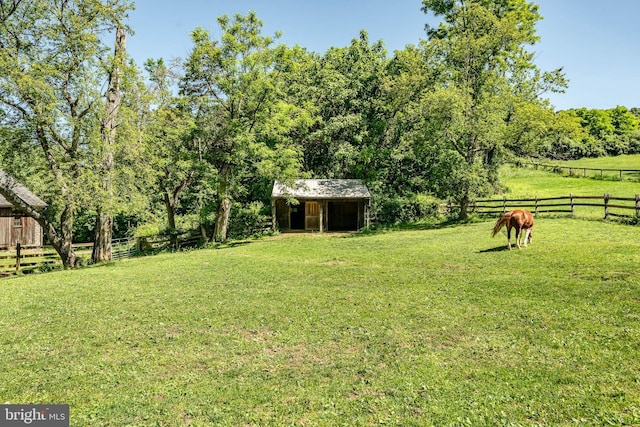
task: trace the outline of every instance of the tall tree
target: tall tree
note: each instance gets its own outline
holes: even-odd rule
[[[304,70],[308,81],[308,88],[295,87],[297,102],[311,102],[315,108],[315,113],[318,117],[309,134],[301,141],[304,145],[304,168],[320,178],[360,178],[369,181],[377,179],[380,174],[381,160],[387,157],[388,152],[383,145],[388,119],[388,109],[383,100],[383,84],[389,59],[384,44],[380,41],[370,43],[368,34],[363,29],[357,38],[353,39],[348,47],[340,48],[332,47],[325,54],[310,61]]]
[[[423,0],[423,10],[442,19],[438,26],[427,28],[430,48],[441,68],[438,85],[431,94],[427,113],[431,116],[432,125],[458,158],[453,164],[456,170],[451,175],[456,181],[457,192],[456,197],[460,207],[459,218],[466,219],[471,200],[474,196],[488,190],[492,179],[491,172],[496,166],[496,159],[510,123],[508,119],[516,95],[525,87],[535,88],[541,84],[523,84],[532,81],[549,80],[550,89],[563,84],[561,71],[541,75],[533,62],[533,54],[525,50],[539,40],[534,27],[541,18],[536,5],[525,0]],[[526,96],[531,96],[531,91],[527,91]]]
[[[38,221],[60,255],[65,267],[75,267],[79,261],[72,247],[74,218],[79,206],[89,204],[93,182],[94,148],[100,134],[96,109],[101,96],[99,89],[104,79],[99,58],[107,56],[107,47],[102,43],[100,35],[114,30],[117,22],[123,20],[130,5],[124,0],[78,0],[73,1],[35,0],[12,3],[11,13],[0,18],[0,103],[10,119],[21,122],[28,128],[39,145],[47,165],[48,175],[45,179],[55,196],[48,200],[51,208],[48,214],[39,213],[13,198],[10,189],[2,188],[6,197]],[[2,7],[0,13],[5,13],[6,9]]]
[[[196,136],[195,119],[185,97],[176,96],[171,92],[180,77],[175,67],[168,67],[162,59],[149,60],[144,64],[152,83],[150,89],[156,106],[149,116],[149,122],[145,133],[154,170],[155,190],[160,196],[164,205],[167,217],[167,227],[171,233],[176,231],[176,217],[184,195],[192,187],[200,181],[206,168],[204,157],[207,146],[201,143]]]
[[[121,89],[126,57],[126,32],[119,21],[115,33],[115,43],[113,59],[108,66],[108,83],[105,96],[106,100],[106,109],[100,123],[102,147],[102,159],[100,163],[99,170],[102,177],[101,194],[101,203],[98,204],[94,237],[94,242],[91,260],[95,263],[111,260],[111,245],[113,229],[113,206],[114,196],[113,192],[114,156],[114,147],[116,143],[116,133],[118,118],[118,113],[121,103]]]
[[[288,107],[277,100],[279,66],[278,61],[284,49],[274,46],[275,38],[261,35],[262,23],[253,11],[247,15],[235,15],[233,19],[223,16],[217,19],[221,29],[221,40],[213,40],[207,31],[198,27],[192,34],[194,48],[185,65],[186,71],[181,91],[193,99],[200,140],[209,145],[209,161],[217,168],[217,194],[218,204],[214,234],[215,241],[226,240],[233,197],[237,190],[234,179],[248,163],[264,156],[265,151],[281,150],[283,156],[293,155],[281,145],[269,146],[259,136],[259,129],[277,112]]]

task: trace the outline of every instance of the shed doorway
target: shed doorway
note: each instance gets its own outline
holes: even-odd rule
[[[301,201],[298,205],[290,205],[290,230],[305,230],[305,202]]]
[[[334,231],[352,231],[358,229],[358,202],[329,202],[328,207],[329,211],[328,224],[328,229]]]

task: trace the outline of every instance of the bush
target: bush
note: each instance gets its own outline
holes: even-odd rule
[[[608,135],[603,138],[603,143],[604,149],[608,155],[615,156],[628,153],[629,151],[629,138],[624,135]]]
[[[406,197],[401,197],[385,199],[380,202],[377,213],[377,222],[384,224],[389,224],[416,222],[423,219],[437,215],[438,211],[439,201],[431,195],[419,194]]]
[[[253,202],[246,206],[238,204],[234,204],[231,214],[228,233],[228,238],[240,238],[252,236],[269,234],[273,231],[270,229],[271,223],[271,217],[269,213],[262,202]]]

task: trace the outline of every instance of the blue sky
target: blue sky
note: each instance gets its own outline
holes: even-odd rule
[[[361,29],[367,30],[371,41],[382,39],[390,52],[415,43],[425,37],[424,26],[428,18],[420,9],[421,0],[141,0],[136,0],[136,10],[130,13],[129,23],[136,33],[128,38],[127,49],[141,67],[146,58],[185,58],[191,49],[190,33],[197,25],[206,28],[216,37],[220,32],[215,18],[223,14],[245,13],[254,9],[264,24],[264,34],[272,34],[277,30],[284,32],[281,41],[289,45],[299,44],[310,50],[322,53],[332,46],[341,47],[348,46]],[[563,94],[550,94],[549,98],[556,109],[579,108],[612,108],[618,105],[640,108],[640,26],[637,22],[640,12],[640,0],[537,0],[543,19],[538,25],[538,33],[542,41],[529,49],[536,53],[536,63],[543,71],[562,67],[570,81],[568,90]]]

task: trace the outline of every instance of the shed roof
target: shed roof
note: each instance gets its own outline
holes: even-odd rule
[[[35,208],[42,208],[47,206],[47,204],[8,174],[1,170],[0,171],[0,183],[5,186],[9,187],[24,201]],[[0,194],[0,208],[10,208],[14,205],[8,201]]]
[[[291,187],[279,181],[275,181],[272,193],[272,198],[284,198],[288,197],[299,198],[328,199],[370,199],[371,195],[365,184],[360,179],[297,179]]]

